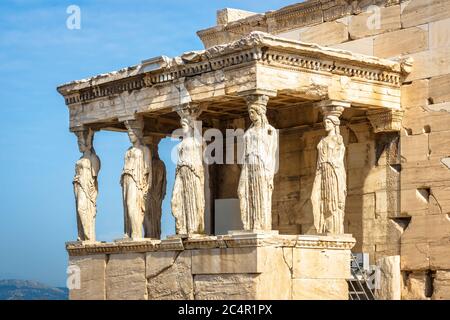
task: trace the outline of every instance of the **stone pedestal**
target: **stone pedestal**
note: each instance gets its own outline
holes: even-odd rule
[[[346,281],[350,276],[350,250],[356,242],[351,236],[339,236],[281,235],[270,233],[234,232],[228,235],[195,237],[191,239],[173,238],[165,240],[149,240],[126,242],[86,244],[68,242],[67,247],[70,257],[70,264],[79,266],[81,288],[71,290],[70,299],[187,299],[191,300],[224,299],[270,300],[281,299],[348,299],[348,289]]]

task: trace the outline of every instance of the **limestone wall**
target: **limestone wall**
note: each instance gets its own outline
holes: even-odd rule
[[[199,32],[206,47],[230,38],[234,29],[249,31],[258,29],[288,38],[385,58],[394,58],[402,55],[414,58],[413,70],[402,86],[402,106],[405,112],[400,136],[374,134],[367,122],[348,126],[342,129],[347,148],[348,196],[346,212],[346,232],[352,233],[358,241],[353,251],[370,253],[372,263],[385,256],[401,255],[401,267],[403,279],[403,298],[450,298],[448,273],[450,269],[450,73],[450,0],[386,0],[342,1],[313,0]],[[315,145],[322,132],[313,130],[307,133],[292,132],[281,136],[281,165],[274,192],[273,217],[274,228],[284,233],[308,232],[312,222],[308,201],[315,158]],[[292,115],[286,118],[292,121]]]
[[[353,165],[362,164],[363,157],[348,153],[349,157],[358,157],[349,161],[349,192],[347,216],[353,225],[348,225],[348,231],[362,241],[362,250],[369,253],[392,255],[400,253],[405,287],[403,298],[450,298],[449,291],[450,282],[447,274],[450,267],[450,158],[450,0],[412,0],[399,3],[389,2],[387,7],[380,6],[379,13],[373,9],[366,13],[363,5],[359,14],[287,31],[279,35],[300,40],[385,58],[407,55],[414,59],[413,70],[402,87],[402,106],[405,111],[400,140],[401,169],[400,178],[401,195],[400,200],[400,214],[395,217],[389,215],[386,209],[386,192],[376,187],[378,179],[366,183],[356,192],[353,183]],[[373,142],[362,141],[348,147],[353,150],[366,150],[373,156]],[[370,174],[378,170],[370,155],[366,162],[372,167]],[[369,19],[380,17],[379,25],[373,25]],[[402,229],[411,220],[403,236]],[[370,1],[357,1],[361,3],[374,4]],[[401,234],[401,244],[399,249],[398,240]],[[362,194],[361,198],[354,194]]]
[[[369,252],[372,264],[383,256],[400,255],[400,239],[403,229],[393,218],[400,216],[399,195],[400,174],[398,170],[399,156],[398,152],[399,134],[375,134],[371,125],[363,111],[348,110],[344,112],[341,130],[346,148],[346,164],[348,179],[348,192],[345,223],[345,232],[350,233],[356,238],[357,242],[353,250],[357,252]],[[310,198],[316,167],[318,142],[325,134],[318,111],[311,106],[306,105],[299,108],[286,109],[272,112],[269,120],[280,132],[279,169],[275,177],[272,210],[272,228],[283,234],[314,234],[312,210]],[[216,198],[235,198],[240,172],[238,165],[224,165],[217,168],[218,179],[216,183]]]
[[[71,255],[69,265],[79,267],[79,287],[70,289],[70,300],[215,300],[240,299],[247,300],[348,299],[348,287],[346,279],[350,278],[350,250],[354,243],[354,239],[347,236],[332,237],[320,236],[286,236],[255,234],[196,238],[187,240],[174,239],[170,240],[150,240],[141,242],[103,243],[85,245],[78,243],[68,245],[67,249]]]

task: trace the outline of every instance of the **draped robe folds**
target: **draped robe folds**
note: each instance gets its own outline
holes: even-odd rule
[[[317,147],[318,153],[317,168],[311,198],[312,202],[315,227],[318,233],[344,234],[344,218],[346,194],[347,194],[346,185],[346,173],[344,163],[345,147],[342,141],[342,137],[340,136],[334,136],[322,138]]]
[[[73,182],[76,204],[78,231],[78,241],[95,241],[95,228],[96,206],[96,201],[98,193],[97,175],[100,169],[100,161],[95,153],[91,153],[90,156],[84,156],[77,161],[75,169],[75,176]]]
[[[278,139],[276,129],[269,125],[263,127],[252,127],[247,130],[243,138],[243,156],[244,156],[238,188],[238,194],[240,202],[241,219],[245,230],[271,230],[272,226],[271,210],[272,204],[273,179],[275,174],[276,158]]]
[[[121,182],[123,194],[124,208],[125,232],[126,235],[131,238],[142,238],[142,231],[146,206],[147,195],[149,190],[150,181],[149,180],[150,175],[149,156],[149,149],[143,146],[138,148],[134,147],[129,148],[125,156],[125,163],[121,178]]]
[[[144,220],[145,228],[145,237],[159,239],[161,235],[161,226],[162,206],[162,202],[165,196],[166,192],[166,169],[163,161],[159,159],[153,159],[152,164],[152,183],[151,190],[148,196],[148,206],[146,215]]]
[[[172,199],[171,203],[172,207],[172,211],[176,221],[176,234],[200,234],[204,233],[204,212],[205,208],[204,189],[204,172],[202,160],[202,145],[196,141],[193,137],[186,137],[178,146],[178,160]]]

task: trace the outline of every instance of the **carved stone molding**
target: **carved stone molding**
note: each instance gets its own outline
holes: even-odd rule
[[[296,70],[309,70],[313,72],[326,72],[360,78],[370,82],[375,81],[398,86],[401,79],[401,73],[408,70],[402,70],[400,63],[376,58],[362,57],[356,54],[344,53],[322,47],[281,38],[262,32],[253,32],[236,40],[223,45],[215,46],[196,54],[195,58],[182,60],[183,56],[174,58],[168,63],[163,64],[151,71],[146,71],[145,63],[140,65],[84,80],[71,82],[58,87],[58,91],[64,96],[68,106],[122,93],[126,91],[131,92],[163,83],[170,82],[175,83],[181,79],[240,65],[245,66],[252,62],[257,62],[274,66]]]
[[[346,16],[358,14],[366,10],[369,5],[375,5],[379,7],[386,7],[398,4],[407,0],[373,0],[369,1],[365,0],[310,0],[284,7],[277,10],[267,12],[263,14],[255,14],[251,16],[236,20],[231,23],[219,25],[213,27],[198,31],[197,34],[206,48],[231,41],[246,33],[253,31],[266,31],[273,34],[278,34],[287,31],[309,26],[328,21],[332,21]]]
[[[401,130],[401,127],[404,111],[400,110],[393,110],[379,109],[377,110],[370,110],[367,112],[367,116],[373,128],[375,133],[386,132],[397,132]]]
[[[141,136],[138,138],[142,139],[142,134],[144,127],[144,122],[142,117],[137,115],[132,116],[134,117],[129,117],[125,119],[118,119],[121,120],[124,122],[125,126],[128,130],[135,130],[139,131]]]
[[[253,106],[259,106],[264,108],[265,109],[269,100],[269,96],[262,94],[249,94],[244,97],[247,103],[248,108],[252,107]]]
[[[197,103],[195,103],[191,102],[191,103],[182,104],[175,110],[180,117],[181,119],[186,118],[193,119],[197,119],[205,109],[205,107],[204,106]]]
[[[349,108],[352,106],[349,102],[337,100],[324,100],[314,104],[314,107],[318,108],[324,116],[325,117],[329,115],[332,116],[341,117],[342,114],[345,109],[345,108]]]
[[[70,242],[66,243],[66,249],[70,256],[82,256],[100,254],[129,253],[139,253],[159,251],[171,251],[196,250],[218,248],[264,247],[268,246],[302,248],[335,249],[346,249],[351,250],[357,241],[349,235],[342,235],[336,236],[326,235],[322,236],[304,235],[280,235],[273,233],[264,234],[249,233],[247,234],[233,234],[214,236],[204,236],[185,239],[179,238],[174,238],[162,240],[153,240],[147,239],[140,241],[129,241],[85,243],[81,242]]]
[[[307,1],[302,3],[293,5],[271,12],[266,13],[266,17],[268,22],[269,32],[282,32],[290,29],[294,27],[296,28],[304,26],[311,24],[324,22],[323,21],[322,4],[318,1]]]

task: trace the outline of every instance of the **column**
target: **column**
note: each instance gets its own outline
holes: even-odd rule
[[[278,134],[276,129],[269,124],[266,114],[267,104],[269,100],[269,96],[262,94],[250,94],[245,96],[250,119],[252,123],[250,127],[245,133],[243,139],[243,154],[242,165],[238,188],[238,196],[240,204],[241,217],[243,225],[245,231],[268,231],[272,230],[272,217],[271,213],[272,203],[272,194],[274,186],[273,180],[276,169],[278,144]]]
[[[126,120],[125,125],[128,131],[129,138],[132,145],[127,151],[125,155],[123,171],[121,177],[121,181],[124,209],[124,231],[126,239],[137,240],[143,238],[143,225],[145,212],[147,205],[147,199],[150,187],[152,183],[151,156],[149,148],[143,144],[143,133],[144,123],[142,118],[137,118],[133,120]]]
[[[161,239],[161,227],[162,205],[163,200],[166,194],[166,188],[167,184],[166,175],[166,168],[164,162],[160,159],[159,154],[158,145],[163,136],[157,135],[144,136],[144,143],[149,149],[152,157],[151,164],[151,170],[152,174],[150,190],[147,199],[147,205],[144,218],[144,230],[145,238]]]
[[[340,133],[340,118],[345,107],[350,107],[349,103],[338,101],[324,101],[319,104],[323,117],[323,123],[327,135],[321,139],[317,147],[317,164],[316,173],[311,196],[313,211],[315,228],[319,234],[329,233],[332,234],[344,234],[344,222],[345,204],[347,192],[346,177],[346,172],[344,163],[345,151],[345,147],[343,139]]]
[[[176,170],[175,181],[171,202],[172,212],[176,222],[176,234],[187,237],[204,234],[204,218],[205,206],[204,183],[203,149],[203,142],[201,129],[197,120],[201,110],[199,106],[191,103],[185,105],[177,111],[181,118],[180,122],[183,134],[182,140],[177,147],[178,159]]]
[[[74,192],[76,204],[77,220],[78,236],[77,240],[84,242],[95,242],[96,238],[95,231],[96,203],[98,192],[98,184],[97,179],[100,168],[100,160],[93,147],[94,130],[84,127],[80,127],[73,131],[77,137],[79,150],[82,154],[81,158],[76,162],[75,171],[75,175],[73,181]]]

